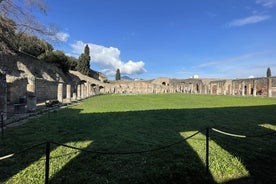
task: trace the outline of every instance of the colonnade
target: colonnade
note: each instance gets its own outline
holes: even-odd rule
[[[70,103],[73,101],[81,100],[92,96],[100,94],[100,86],[92,83],[88,81],[82,81],[72,86],[71,84],[67,84],[63,82],[57,82],[56,90],[57,88],[56,96],[52,98],[57,100],[61,103]],[[37,94],[37,85],[35,77],[29,77],[27,80],[26,91],[25,100],[22,104],[19,99],[19,104],[17,103],[13,104],[14,108],[14,113],[33,112],[37,110],[37,102],[41,100]],[[8,105],[8,87],[6,79],[6,74],[0,72],[0,110],[1,116],[3,115],[5,121],[7,119]],[[44,92],[47,93],[47,91]],[[53,99],[48,99],[51,100]]]
[[[142,93],[146,94],[149,93],[184,93],[201,94],[247,96],[259,96],[276,97],[276,77],[264,77],[262,78],[245,79],[223,80],[203,80],[199,79],[195,80],[188,79],[179,81],[172,83],[165,82],[158,84],[147,81],[135,82],[125,82],[113,84],[104,84],[104,87],[93,83],[90,81],[80,81],[75,84],[67,84],[63,82],[57,82],[54,88],[57,89],[56,94],[56,98],[54,96],[55,90],[51,95],[52,99],[57,99],[61,103],[70,103],[73,101],[84,99],[102,93],[135,93],[133,94]],[[26,105],[26,111],[31,112],[36,111],[37,105],[37,101],[41,101],[37,95],[37,85],[35,77],[29,77],[26,89]],[[4,118],[7,119],[7,104],[8,92],[6,78],[6,74],[0,73],[0,112],[4,113]]]

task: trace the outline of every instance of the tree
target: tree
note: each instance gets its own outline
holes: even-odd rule
[[[272,76],[271,71],[269,66],[267,69],[267,77],[271,77]]]
[[[30,35],[26,33],[17,33],[16,36],[17,40],[18,40],[16,44],[17,44],[17,48],[21,51],[27,53],[36,57],[44,53],[53,51],[53,46],[47,42],[34,36]]]
[[[76,72],[78,64],[78,59],[77,59],[74,57],[68,56],[67,58],[67,62],[70,70],[75,70]]]
[[[15,49],[15,43],[14,45],[15,38],[15,34],[16,26],[15,22],[10,19],[7,18],[1,15],[1,12],[0,15],[0,54],[10,53],[13,51],[10,51]]]
[[[120,69],[117,69],[116,72],[115,80],[121,80],[121,78]]]
[[[89,75],[90,69],[90,52],[89,47],[90,46],[86,45],[84,51],[84,53],[82,53],[78,60],[77,70],[81,73],[85,75]]]
[[[61,68],[64,72],[68,72],[69,68],[68,62],[67,60],[67,56],[63,53],[65,52],[61,51],[57,50],[58,51],[54,51],[46,53],[43,54],[38,57],[39,59],[49,63],[57,65],[57,67]]]
[[[56,30],[53,26],[49,26],[43,25],[38,21],[35,18],[33,14],[34,10],[39,10],[42,14],[46,14],[46,4],[41,0],[25,0],[21,1],[15,0],[0,0],[0,39],[1,37],[0,45],[1,53],[11,53],[18,49],[14,45],[15,38],[14,37],[15,30],[19,32],[23,32],[28,33],[34,35],[38,34],[42,36],[52,36],[52,37],[56,34]]]

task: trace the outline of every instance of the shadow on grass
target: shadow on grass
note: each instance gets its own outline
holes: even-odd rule
[[[238,134],[262,134],[272,131],[260,126],[260,124],[267,124],[276,125],[275,115],[276,111],[276,106],[257,106],[252,107],[205,108],[201,109],[176,109],[122,112],[96,113],[83,113],[81,109],[65,109],[33,121],[23,126],[8,130],[1,143],[0,154],[4,155],[13,151],[19,150],[37,143],[50,140],[65,144],[74,142],[91,141],[84,149],[107,152],[122,152],[148,150],[173,143],[183,139],[180,133],[185,132],[203,130],[207,127],[214,127]],[[205,165],[191,145],[186,142],[181,143],[166,149],[143,154],[123,155],[109,155],[91,154],[82,152],[62,166],[50,179],[50,183],[218,183],[271,183],[275,182],[276,164],[275,156],[276,150],[276,141],[274,136],[242,140],[237,138],[227,137],[211,132],[211,139],[217,143],[220,147],[239,159],[249,172],[249,176],[237,178],[234,177],[227,181],[220,180],[215,176],[205,177]],[[46,154],[44,150],[38,148],[31,152],[9,159],[0,162],[0,182],[4,182],[23,170]],[[223,173],[225,168],[217,168],[217,175]],[[198,140],[203,142],[199,149],[204,153],[204,140]],[[211,150],[211,155],[221,154],[216,150]],[[60,149],[55,145],[51,145],[51,150]],[[50,163],[59,162],[59,158],[54,158]],[[44,171],[40,172],[44,175]]]

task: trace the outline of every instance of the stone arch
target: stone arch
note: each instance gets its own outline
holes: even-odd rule
[[[197,82],[196,87],[196,92],[199,93],[200,93],[200,86]]]
[[[84,80],[81,80],[80,79],[79,84],[84,84],[88,81]]]
[[[105,87],[103,86],[99,86],[99,92],[102,93],[104,92]]]

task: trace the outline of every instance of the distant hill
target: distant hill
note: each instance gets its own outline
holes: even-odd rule
[[[121,80],[135,80],[133,79],[128,76],[123,76],[122,75]]]

